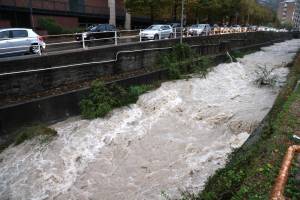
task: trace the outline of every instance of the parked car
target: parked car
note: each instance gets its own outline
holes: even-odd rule
[[[172,38],[174,33],[172,27],[169,25],[151,25],[151,26],[141,32],[140,35],[143,41],[144,40],[155,40],[167,38]]]
[[[232,32],[238,33],[236,32],[242,32],[242,27],[239,25],[232,25],[231,28]]]
[[[172,23],[169,25],[173,28],[180,28],[181,27],[181,23]]]
[[[78,33],[75,35],[75,39],[78,41],[82,41],[82,36],[83,36],[86,43],[91,45],[91,44],[95,43],[97,39],[105,39],[105,38],[114,40],[115,35],[115,31],[117,31],[116,27],[114,25],[106,24],[99,24],[97,25],[89,28],[87,32],[82,33]],[[116,34],[119,36],[119,33]]]
[[[41,36],[40,36],[31,29],[21,28],[8,28],[4,29],[0,29],[0,57],[4,57],[11,56],[29,54],[41,54],[42,52],[46,47],[46,45]]]
[[[211,28],[209,24],[195,24],[191,26],[188,30],[188,34],[192,36],[208,35],[209,35],[209,34],[211,30]]]

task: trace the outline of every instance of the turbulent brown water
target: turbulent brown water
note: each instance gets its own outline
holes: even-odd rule
[[[71,199],[89,200],[142,199],[163,199],[162,191],[173,198],[178,196],[181,190],[198,191],[202,189],[207,178],[224,165],[228,154],[245,142],[251,132],[270,110],[278,93],[280,87],[285,81],[288,71],[284,66],[292,60],[300,45],[300,40],[292,40],[264,48],[260,51],[246,56],[237,63],[222,64],[214,68],[205,79],[195,77],[188,80],[182,80],[167,82],[157,89],[141,96],[136,104],[114,110],[106,118],[89,121],[78,118],[73,118],[51,126],[58,131],[59,136],[48,144],[41,144],[36,140],[26,142],[18,146],[9,148],[0,155],[0,199],[27,200],[56,199],[60,200]],[[276,87],[258,87],[253,83],[257,78],[258,65],[274,70],[271,75],[276,78]]]

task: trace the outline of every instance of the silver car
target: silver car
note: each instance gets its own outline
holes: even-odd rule
[[[209,34],[211,30],[211,28],[209,24],[195,24],[191,26],[188,30],[188,34],[192,36],[208,35],[209,35]]]
[[[41,54],[42,52],[46,47],[46,45],[42,38],[31,29],[21,28],[8,28],[6,29],[0,29],[0,57],[29,54]]]
[[[172,38],[173,36],[173,30],[171,26],[169,25],[151,25],[151,26],[144,30],[140,33],[140,36],[142,40],[157,40],[167,38]]]

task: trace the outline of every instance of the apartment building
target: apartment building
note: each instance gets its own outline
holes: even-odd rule
[[[293,24],[294,15],[296,6],[296,4],[295,0],[284,0],[279,3],[278,11],[277,12],[277,16],[280,21],[282,24],[287,23]]]
[[[0,0],[0,27],[30,27],[37,28],[39,18],[44,17],[52,18],[64,28],[74,28],[80,26],[85,26],[89,24],[102,23],[108,23],[110,18],[109,0]],[[117,25],[124,25],[125,19],[125,14],[124,0],[115,0],[115,20]],[[135,21],[142,23],[145,19],[136,18]]]

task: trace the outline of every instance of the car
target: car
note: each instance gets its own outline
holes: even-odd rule
[[[181,28],[181,23],[172,23],[169,25],[173,28]]]
[[[237,33],[242,32],[242,27],[239,25],[232,25],[231,28],[232,32]]]
[[[267,29],[267,27],[261,26],[260,25],[257,29],[257,31],[266,31]]]
[[[192,36],[208,35],[209,35],[209,34],[211,30],[211,28],[209,24],[195,24],[191,26],[188,30],[188,34]]]
[[[144,30],[142,32],[141,30],[140,36],[142,40],[156,40],[168,38],[173,38],[174,35],[172,27],[169,25],[162,25],[158,24],[156,25],[152,25]]]
[[[97,39],[111,39],[113,40],[115,36],[115,33],[117,30],[115,26],[110,24],[98,24],[98,25],[91,27],[86,32],[82,33],[76,33],[75,36],[76,41],[82,41],[82,37],[83,37],[87,44],[91,45],[95,43]],[[117,36],[119,36],[119,34],[117,31]]]
[[[36,33],[31,29],[23,28],[2,28],[4,29],[0,29],[0,57],[4,57],[21,55],[28,54],[37,54],[41,55],[42,51],[46,48],[46,44],[43,40],[43,38]]]

